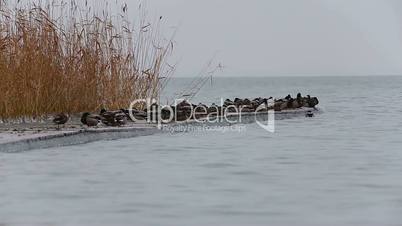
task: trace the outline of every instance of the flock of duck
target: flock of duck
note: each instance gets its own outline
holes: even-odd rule
[[[185,100],[174,106],[164,107],[161,110],[156,103],[150,106],[150,108],[144,110],[132,109],[132,115],[138,120],[156,119],[154,117],[159,117],[158,112],[160,112],[160,118],[164,120],[172,118],[171,117],[173,113],[176,117],[177,121],[185,121],[189,119],[206,117],[212,114],[219,116],[225,114],[225,112],[233,112],[240,113],[253,112],[261,110],[261,106],[265,106],[265,110],[273,110],[278,111],[298,109],[303,107],[310,108],[315,108],[319,103],[318,98],[308,96],[304,97],[299,93],[295,99],[290,95],[289,95],[282,99],[265,98],[245,99],[235,98],[233,101],[229,99],[225,100],[222,106],[219,106],[215,104],[208,106],[200,103],[199,105],[194,105]],[[95,127],[101,124],[113,127],[118,127],[126,125],[131,119],[129,110],[123,109],[115,111],[107,111],[106,109],[102,109],[99,114],[95,114],[87,112],[82,114],[80,122],[89,127]],[[62,113],[55,116],[53,121],[58,127],[67,123],[70,118],[68,114]],[[311,111],[307,111],[306,117],[313,117],[314,113]]]

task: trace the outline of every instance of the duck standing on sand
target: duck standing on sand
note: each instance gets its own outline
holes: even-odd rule
[[[83,114],[81,118],[81,122],[89,127],[94,127],[99,125],[102,119],[102,117],[98,115],[94,115],[88,112],[87,112]]]
[[[53,120],[53,124],[54,122],[58,127],[57,129],[59,130],[60,129],[60,125],[63,125],[67,123],[69,119],[69,116],[68,115],[64,113],[59,113],[61,114],[56,115]]]

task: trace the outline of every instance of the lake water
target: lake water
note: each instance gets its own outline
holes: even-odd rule
[[[284,78],[236,78],[218,79],[204,87],[196,101],[219,102],[219,98],[270,96],[281,97],[299,92],[319,97],[322,113],[313,118],[299,117],[276,121],[276,133],[269,133],[255,124],[246,124],[244,132],[194,131],[173,134],[167,133],[124,140],[97,142],[84,145],[32,151],[14,154],[0,153],[0,225],[183,225],[226,225],[354,225],[402,225],[402,77],[290,77]],[[188,79],[177,79],[172,82],[167,95],[189,83]]]

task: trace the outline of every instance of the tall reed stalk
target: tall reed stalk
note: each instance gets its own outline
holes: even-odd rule
[[[124,5],[121,13],[114,15],[107,8],[100,13],[93,12],[88,5],[80,6],[73,1],[66,3],[62,1],[54,1],[50,4],[38,5],[33,4],[9,6],[0,0],[0,118],[34,117],[59,112],[73,113],[87,111],[96,111],[102,107],[116,109],[128,106],[130,102],[138,98],[157,97],[162,86],[161,77],[169,77],[174,69],[167,62],[167,58],[173,49],[172,41],[161,38],[159,31],[160,19],[154,24],[148,23],[145,18],[145,13],[141,11],[137,25],[131,26],[127,19],[127,9]]]

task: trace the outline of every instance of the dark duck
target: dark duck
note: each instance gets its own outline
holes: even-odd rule
[[[126,113],[120,110],[118,111],[107,111],[106,109],[102,109],[100,113],[100,115],[102,118],[102,123],[108,126],[114,126],[112,127],[121,126],[127,124],[127,118]]]
[[[53,120],[53,124],[54,123],[59,127],[56,129],[60,129],[60,125],[64,125],[65,124],[69,121],[69,117],[68,115],[64,113],[59,113],[61,114],[56,115]]]
[[[134,117],[135,120],[146,120],[147,118],[147,113],[144,111],[143,111],[136,109],[130,109],[132,110],[126,109],[120,109],[121,112],[125,114],[127,119],[132,119],[130,120],[135,121],[131,118]],[[132,115],[129,114],[131,113]]]
[[[89,127],[94,127],[99,125],[102,119],[102,117],[101,116],[92,114],[88,112],[87,112],[83,114],[81,118],[81,122]]]
[[[306,114],[306,117],[309,118],[313,118],[314,117],[314,113],[312,111],[308,111]]]

